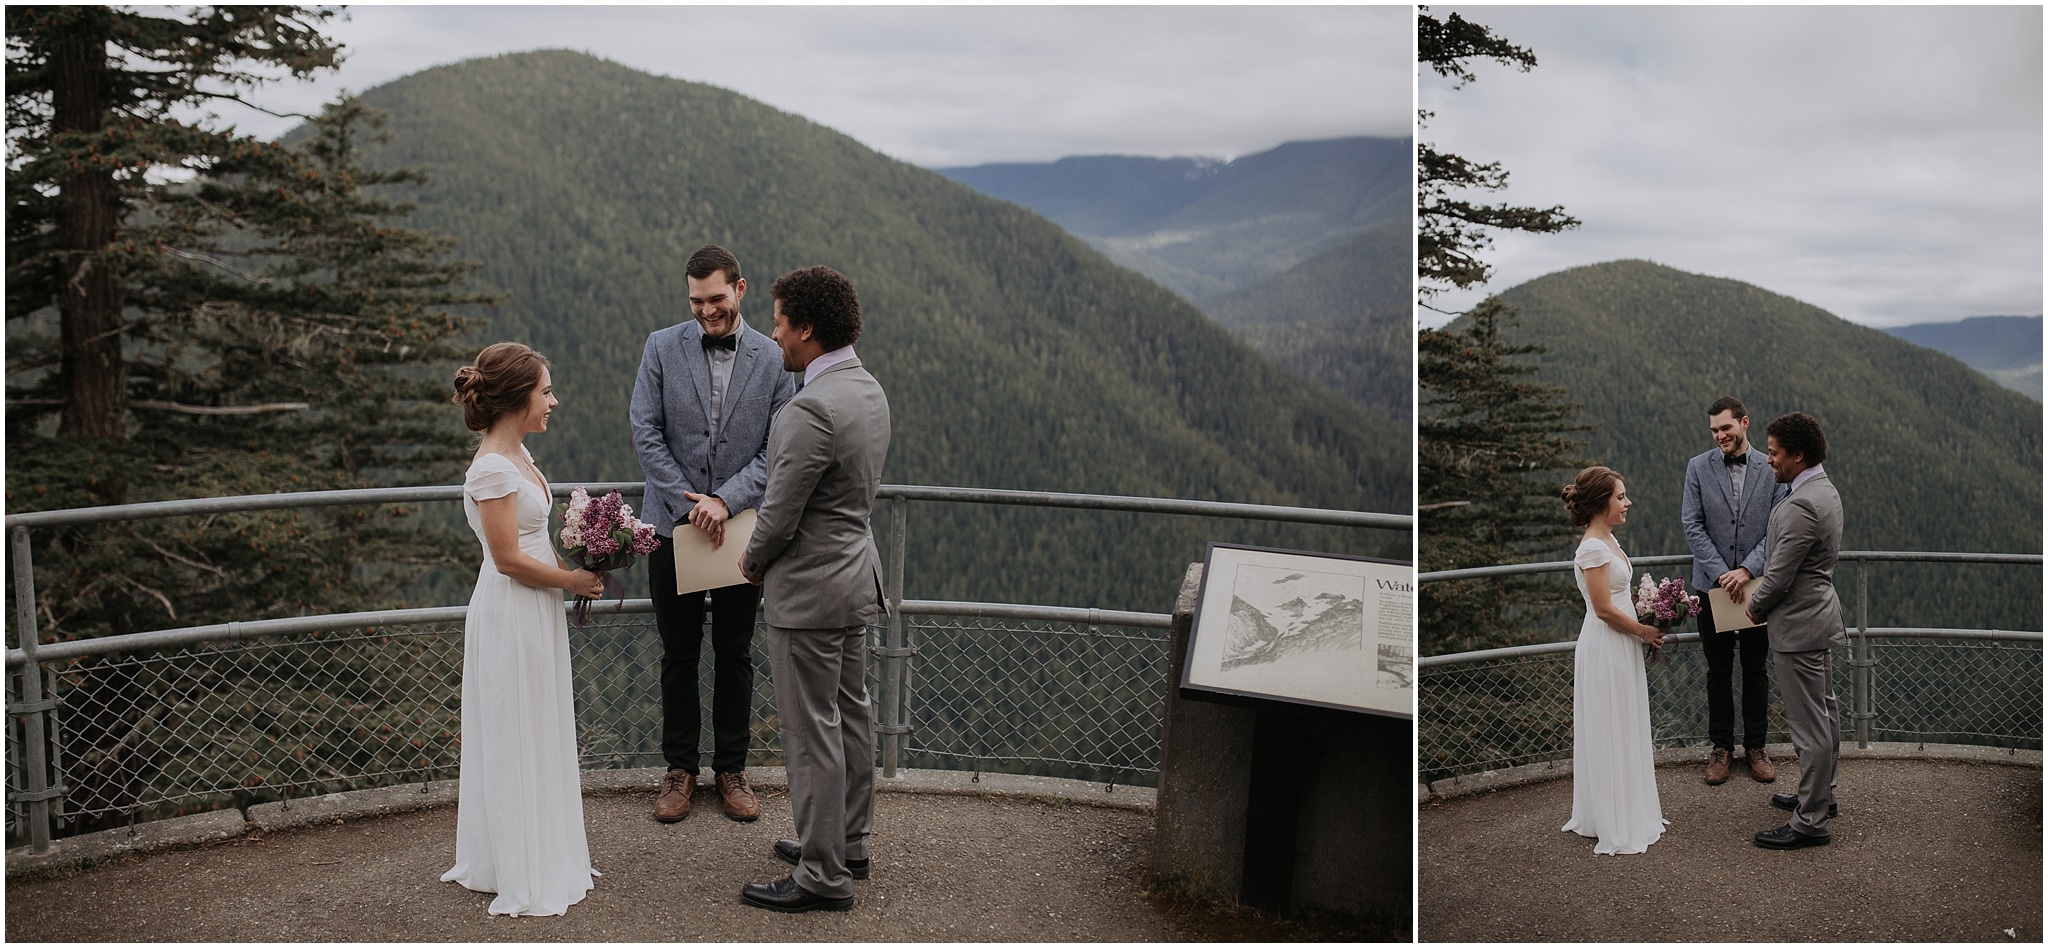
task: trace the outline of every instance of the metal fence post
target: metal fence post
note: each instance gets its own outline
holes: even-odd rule
[[[1858,748],[1868,748],[1872,721],[1876,715],[1872,706],[1872,675],[1874,663],[1869,639],[1868,602],[1868,561],[1858,560],[1858,598],[1857,637],[1855,645],[1854,707],[1852,713],[1856,720],[1855,732]]]
[[[882,721],[884,777],[894,778],[902,765],[908,725],[904,712],[904,695],[905,667],[910,653],[906,646],[905,623],[901,611],[904,587],[907,516],[907,498],[895,497],[890,500],[890,554],[884,592],[888,599],[884,637]]]
[[[47,713],[54,701],[45,699],[42,686],[42,667],[37,657],[38,636],[30,539],[27,527],[16,527],[11,533],[16,589],[16,627],[19,646],[27,659],[21,671],[21,703],[8,709],[9,713],[23,716],[24,732],[22,788],[19,797],[28,801],[27,825],[32,851],[39,854],[48,852],[51,848],[50,799],[63,793],[61,785],[53,790],[48,781],[46,730]]]

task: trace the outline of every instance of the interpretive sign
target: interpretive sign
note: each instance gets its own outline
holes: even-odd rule
[[[1180,683],[1183,688],[1249,698],[1262,698],[1412,719],[1415,658],[1415,571],[1411,565],[1389,560],[1210,543]]]

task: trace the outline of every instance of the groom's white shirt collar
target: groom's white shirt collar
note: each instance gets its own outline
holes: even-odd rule
[[[849,345],[823,353],[807,365],[802,382],[806,385],[810,384],[816,377],[834,366],[856,358],[853,347]]]
[[[1791,482],[1788,493],[1795,492],[1807,481],[1823,473],[1823,465],[1816,465],[1803,471]]]

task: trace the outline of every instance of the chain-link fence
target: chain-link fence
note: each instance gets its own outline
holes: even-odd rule
[[[1869,740],[1975,744],[2034,749],[2042,748],[2042,645],[2040,636],[1950,635],[1884,635],[1872,630],[1869,688]],[[1424,660],[1418,700],[1420,778],[1425,781],[1572,757],[1573,644],[1564,644],[1504,650],[1496,658],[1481,653]],[[1660,747],[1707,746],[1706,657],[1690,634],[1666,647],[1670,666],[1650,665],[1647,672],[1653,742]],[[1844,740],[1855,740],[1858,701],[1853,647],[1833,649],[1834,679],[1842,712]],[[1775,677],[1769,677],[1769,742],[1790,741]],[[1742,706],[1740,667],[1732,677],[1736,708]]]
[[[9,649],[7,774],[7,834],[46,851],[53,823],[61,836],[105,825],[342,789],[446,779],[458,768],[460,609],[454,608],[285,619],[129,634],[120,644],[39,643],[30,530],[239,511],[457,501],[459,486],[328,491],[195,499],[7,515],[17,647]],[[1147,785],[1156,783],[1168,648],[1165,615],[1035,605],[910,600],[903,597],[908,505],[912,502],[1108,511],[1411,532],[1410,515],[1178,499],[884,484],[876,497],[887,505],[885,598],[903,608],[870,632],[869,675],[881,765],[994,770]],[[598,624],[571,637],[583,764],[597,769],[659,766],[660,754],[659,642],[643,599],[623,615],[601,609]],[[753,762],[780,762],[772,691],[757,645]],[[638,482],[584,485],[638,498]],[[710,662],[705,661],[700,697],[710,699]]]
[[[48,693],[56,698],[50,768],[65,788],[52,809],[60,836],[197,812],[349,790],[451,779],[458,775],[463,632],[459,622],[380,627],[75,658],[45,665]],[[919,651],[910,663],[906,699],[913,724],[906,766],[942,769],[982,769],[1148,785],[1156,782],[1167,653],[1165,631],[1051,622],[916,616],[909,623]],[[590,626],[570,633],[581,761],[587,770],[661,766],[660,640],[650,613],[599,607]],[[758,633],[750,765],[781,765],[774,687]],[[700,672],[704,749],[711,748],[709,635]],[[19,790],[20,721],[11,715],[7,749],[9,790]],[[881,721],[881,661],[868,660],[869,690]],[[18,801],[7,810],[10,840],[26,816]]]
[[[1164,701],[1170,677],[1168,632],[1162,630],[1066,623],[917,616],[909,624],[915,651],[908,713],[914,727],[906,756],[907,766],[937,769],[983,769],[1149,786],[1156,785]]]

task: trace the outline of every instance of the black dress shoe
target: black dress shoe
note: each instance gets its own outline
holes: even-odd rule
[[[776,856],[793,866],[801,864],[801,849],[797,840],[782,839],[775,843],[773,849]],[[866,859],[849,859],[845,861],[853,880],[864,880],[870,877],[870,861]]]
[[[743,887],[742,898],[745,903],[758,907],[786,913],[798,913],[816,910],[847,911],[853,907],[854,897],[830,898],[813,894],[799,886],[791,876],[772,883],[750,883]]]
[[[1755,843],[1758,847],[1785,850],[1828,845],[1831,841],[1831,836],[1817,836],[1800,833],[1787,824],[1776,829],[1755,833]]]
[[[1779,792],[1771,795],[1770,802],[1773,806],[1789,811],[1797,812],[1798,806],[1798,797],[1793,793]],[[1831,802],[1828,808],[1828,815],[1831,819],[1838,816],[1838,804]]]

